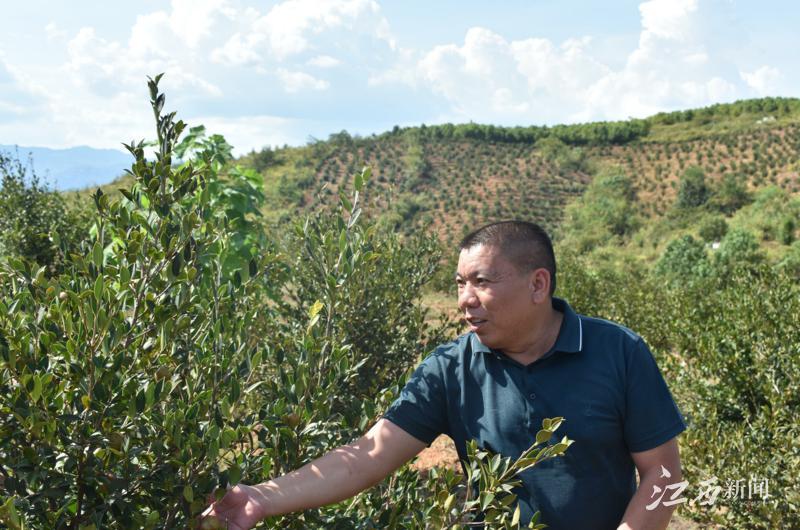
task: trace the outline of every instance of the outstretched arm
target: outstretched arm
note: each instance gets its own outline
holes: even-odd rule
[[[239,485],[230,490],[223,499],[211,506],[203,515],[207,517],[214,516],[234,530],[249,529],[266,517],[314,508],[346,499],[374,485],[419,453],[426,445],[386,419],[381,419],[363,436],[353,443],[335,449],[295,471],[256,486]]]

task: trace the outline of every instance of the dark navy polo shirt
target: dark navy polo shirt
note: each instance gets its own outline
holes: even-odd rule
[[[565,417],[563,425],[553,436],[553,444],[565,435],[574,441],[563,456],[543,462],[521,475],[523,484],[518,491],[522,520],[527,522],[537,510],[550,529],[616,529],[636,489],[635,467],[630,453],[652,449],[675,437],[686,427],[652,355],[642,338],[620,324],[576,314],[564,300],[553,298],[553,307],[565,314],[554,347],[536,362],[524,367],[501,352],[485,347],[474,333],[465,334],[449,344],[440,346],[422,361],[384,417],[428,445],[442,432],[453,438],[460,458],[465,461],[467,440],[477,439],[479,446],[515,459],[532,444],[544,418]]]

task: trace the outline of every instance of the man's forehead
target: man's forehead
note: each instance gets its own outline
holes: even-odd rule
[[[499,248],[493,246],[481,245],[478,245],[462,250],[459,256],[457,271],[457,275],[463,275],[479,273],[489,274],[491,273],[500,274],[505,270],[512,266],[511,262],[503,256]]]

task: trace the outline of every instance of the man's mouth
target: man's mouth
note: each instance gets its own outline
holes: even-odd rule
[[[483,324],[487,322],[487,320],[473,317],[465,317],[466,322],[467,322],[471,329],[471,331],[475,331],[480,328]]]

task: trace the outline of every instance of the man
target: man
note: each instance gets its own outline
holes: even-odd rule
[[[560,433],[575,441],[563,456],[544,462],[523,474],[519,499],[523,521],[540,509],[541,519],[553,529],[666,529],[672,509],[653,501],[653,495],[680,481],[680,464],[676,436],[686,428],[649,350],[640,337],[624,327],[606,321],[577,315],[565,301],[553,297],[556,283],[556,266],[551,241],[541,228],[531,223],[512,221],[487,225],[466,236],[461,244],[457,275],[459,305],[470,331],[451,343],[439,347],[421,363],[384,417],[355,443],[336,449],[296,471],[256,486],[236,486],[206,512],[227,521],[232,529],[249,528],[266,516],[306,509],[343,500],[375,484],[416,455],[439,434],[448,434],[455,442],[460,458],[466,458],[466,441],[476,439],[481,447],[515,458],[532,444],[543,418],[560,416],[566,419]],[[641,479],[637,490],[634,469]]]

